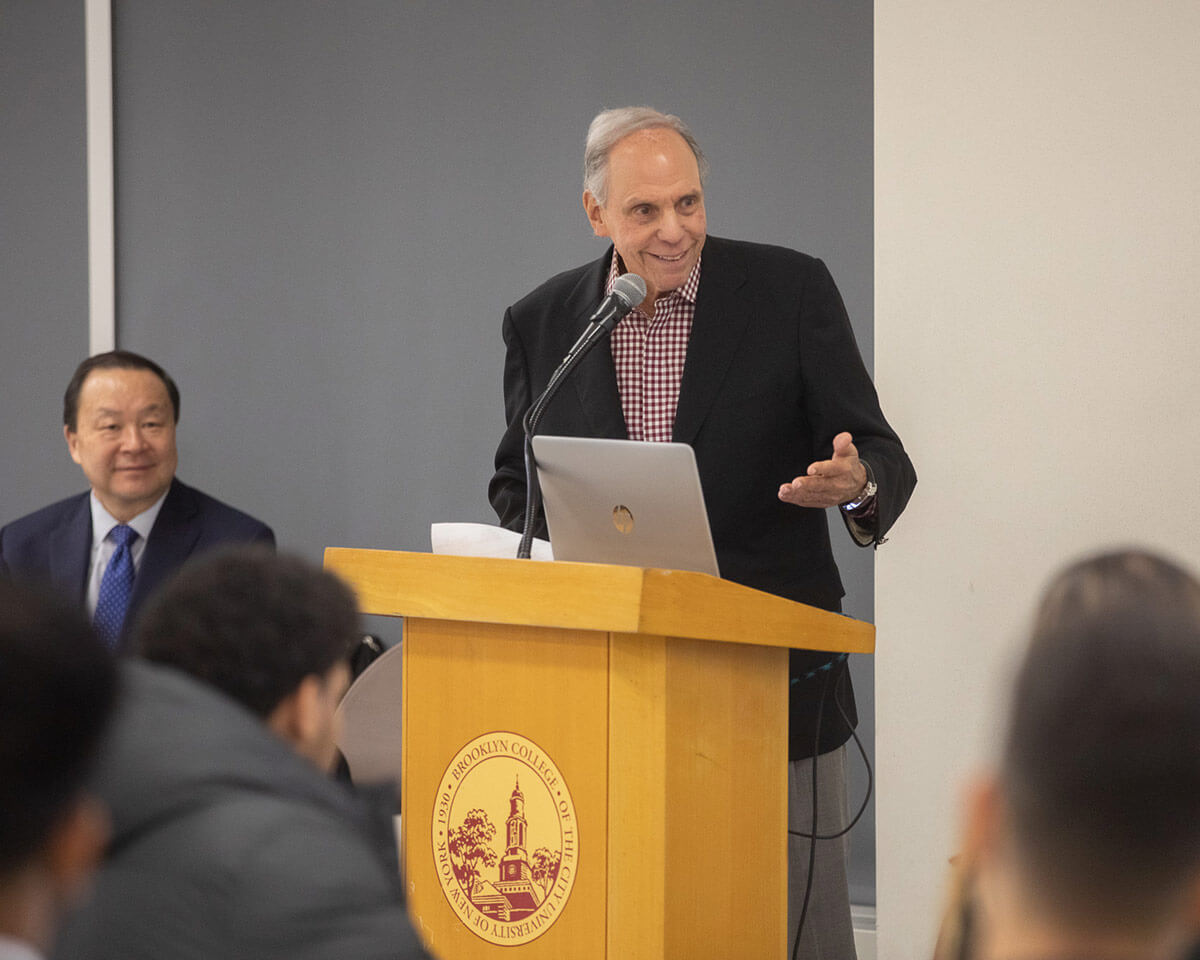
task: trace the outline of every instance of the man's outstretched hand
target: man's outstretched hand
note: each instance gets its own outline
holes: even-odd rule
[[[843,432],[834,437],[832,459],[813,463],[808,466],[806,474],[780,486],[778,495],[781,500],[800,506],[814,508],[823,508],[835,506],[854,500],[863,490],[867,481],[866,469],[860,460],[851,433]]]

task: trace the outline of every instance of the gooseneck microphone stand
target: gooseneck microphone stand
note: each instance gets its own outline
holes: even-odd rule
[[[545,410],[569,375],[592,348],[615,328],[618,321],[646,298],[645,281],[637,274],[625,273],[615,281],[612,292],[601,304],[584,331],[555,371],[544,390],[531,406],[523,419],[524,437],[524,460],[526,479],[526,494],[522,534],[516,557],[526,559],[530,557],[535,519],[541,500],[540,486],[537,481],[532,441]]]

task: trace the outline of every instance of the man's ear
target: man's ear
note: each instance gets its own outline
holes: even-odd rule
[[[602,237],[609,237],[610,233],[605,223],[603,207],[590,191],[585,190],[582,197],[583,208],[592,227],[595,236]]]
[[[971,869],[995,855],[1003,819],[1003,803],[998,782],[991,776],[981,776],[974,779],[969,785],[966,792],[964,833],[962,854],[967,868]]]
[[[304,744],[312,743],[320,734],[323,728],[324,716],[324,692],[322,678],[316,675],[307,675],[292,696],[295,702],[295,723],[300,742]]]
[[[77,464],[81,464],[81,459],[77,449],[77,433],[71,430],[70,425],[64,424],[63,429],[64,438],[67,444],[70,455]]]
[[[110,836],[111,827],[107,809],[94,797],[82,795],[53,831],[46,848],[45,862],[62,901],[71,902],[81,894],[101,861]]]
[[[300,751],[318,735],[321,727],[322,708],[321,699],[322,688],[320,678],[315,675],[307,675],[294,691],[282,699],[267,717],[267,724],[274,732]]]

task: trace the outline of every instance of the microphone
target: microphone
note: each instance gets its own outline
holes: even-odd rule
[[[620,276],[614,283],[611,293],[603,299],[589,319],[587,327],[566,355],[550,378],[544,391],[531,406],[525,418],[526,434],[531,437],[544,408],[556,392],[561,383],[583,356],[606,334],[611,333],[618,322],[644,300],[646,293],[646,282],[637,274],[627,273]]]
[[[633,273],[626,273],[617,278],[610,293],[601,303],[589,320],[589,324],[598,324],[604,327],[606,332],[611,332],[619,320],[631,311],[645,299],[647,288],[643,278]]]
[[[536,477],[536,464],[533,456],[531,441],[546,407],[570,373],[603,336],[610,333],[619,321],[646,298],[645,280],[636,274],[626,273],[617,278],[609,295],[604,298],[589,319],[588,325],[550,378],[545,389],[529,408],[523,422],[525,435],[524,454],[526,473],[526,498],[522,538],[518,548],[518,558],[529,558],[531,549],[534,518],[540,498],[540,491]]]
[[[619,321],[642,302],[646,295],[646,283],[638,274],[626,273],[617,278],[610,293],[604,299],[590,317],[584,332],[572,347],[560,367],[559,371],[574,355],[586,352],[595,341],[605,333],[610,333]],[[557,371],[550,381],[551,385],[560,374]]]

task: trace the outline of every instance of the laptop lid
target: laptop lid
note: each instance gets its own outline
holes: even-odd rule
[[[694,454],[687,444],[554,436],[534,436],[533,444],[553,553],[556,560],[595,562],[696,571],[720,576]]]

